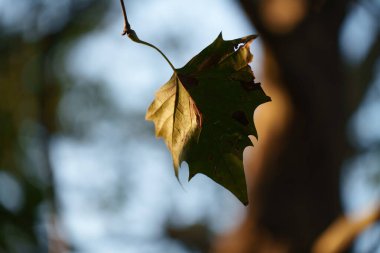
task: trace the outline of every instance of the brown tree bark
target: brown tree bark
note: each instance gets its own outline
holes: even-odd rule
[[[348,1],[342,0],[320,1],[294,0],[270,0],[264,1],[240,0],[241,5],[263,40],[265,49],[264,77],[261,81],[267,94],[272,97],[272,102],[264,105],[255,113],[255,121],[258,127],[259,139],[257,145],[246,153],[245,161],[247,178],[250,194],[250,204],[246,219],[238,230],[226,235],[215,244],[214,252],[232,252],[236,253],[255,252],[310,252],[315,239],[343,212],[340,203],[340,170],[346,151],[345,127],[349,113],[345,109],[346,89],[338,42],[339,30],[346,12]]]

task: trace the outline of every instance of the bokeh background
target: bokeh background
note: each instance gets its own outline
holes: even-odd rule
[[[203,175],[197,175],[191,182],[187,182],[187,165],[183,164],[180,173],[181,186],[175,178],[170,155],[162,140],[155,139],[153,124],[144,120],[145,110],[153,99],[155,91],[171,77],[171,69],[158,53],[121,36],[123,22],[119,1],[93,0],[63,0],[59,1],[39,0],[0,0],[0,253],[64,252],[97,253],[220,252],[217,238],[239,229],[251,213],[232,194]],[[346,12],[338,28],[338,49],[342,62],[344,79],[359,98],[360,104],[352,110],[348,121],[340,131],[345,137],[350,148],[340,164],[339,189],[342,214],[365,210],[377,205],[380,195],[380,32],[380,2],[375,0],[360,0],[340,3]],[[126,1],[129,22],[141,38],[156,45],[164,51],[176,67],[181,67],[192,57],[213,41],[222,30],[225,39],[232,39],[257,32],[246,1],[220,0],[190,0],[140,1]],[[264,34],[252,44],[252,51],[255,58],[252,65],[257,79],[276,105],[276,96],[281,108],[270,111],[275,118],[291,117],[282,98],[293,99],[291,95],[278,96],[284,89],[275,89],[264,81],[271,72],[263,69],[268,48],[262,44],[275,38]],[[288,26],[276,26],[276,17],[286,23],[289,17],[303,17],[300,9],[314,5],[313,1],[289,0],[282,2],[271,0],[268,5],[273,34],[291,33],[293,28]],[[380,252],[380,227],[376,224],[358,236],[351,249],[355,252]],[[246,168],[256,162],[252,152],[245,152]],[[265,121],[265,104],[258,109],[258,121]],[[266,131],[267,124],[258,122],[259,134]],[[254,209],[257,202],[252,200],[249,209]],[[282,212],[293,209],[284,204]],[[255,183],[247,182],[251,189]],[[249,252],[236,250],[223,252]],[[256,172],[246,172],[254,177]],[[284,38],[283,43],[292,43]]]

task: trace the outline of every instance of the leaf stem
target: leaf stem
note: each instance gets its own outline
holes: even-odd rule
[[[164,53],[158,48],[152,44],[139,39],[136,33],[131,27],[128,21],[128,20],[125,8],[124,0],[120,0],[122,11],[124,19],[124,28],[122,34],[122,35],[126,35],[127,34],[130,39],[135,42],[138,43],[148,46],[154,49],[160,53],[164,58],[170,66],[174,72],[176,72],[176,68],[174,66]]]
[[[176,70],[174,66],[162,51],[158,48],[152,44],[149,43],[141,40],[139,40],[138,43],[143,44],[152,48],[156,50],[163,56],[174,72],[176,72]]]

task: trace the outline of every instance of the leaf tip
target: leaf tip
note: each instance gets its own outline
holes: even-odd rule
[[[217,39],[222,39],[223,41],[223,36],[222,31],[221,31],[218,36]]]
[[[175,175],[178,179],[179,176],[179,166],[180,168],[179,163],[173,156],[173,164]]]

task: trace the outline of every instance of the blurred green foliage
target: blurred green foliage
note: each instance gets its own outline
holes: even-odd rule
[[[55,229],[55,221],[58,209],[55,187],[54,175],[50,159],[49,148],[51,137],[61,131],[57,118],[57,108],[64,93],[72,85],[65,71],[64,59],[65,53],[75,40],[96,28],[102,20],[108,5],[108,1],[83,0],[47,1],[38,0],[36,1],[21,1],[16,4],[10,1],[5,1],[4,7],[7,15],[0,18],[0,249],[0,253],[58,252],[66,246],[54,235],[59,234]]]

